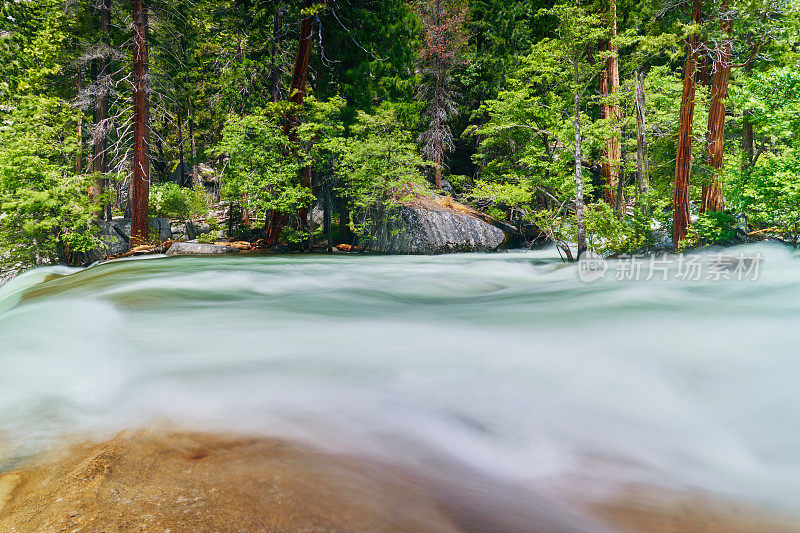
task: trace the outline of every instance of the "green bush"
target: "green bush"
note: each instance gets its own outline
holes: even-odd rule
[[[650,229],[650,216],[641,210],[637,209],[633,216],[620,219],[617,213],[607,203],[601,202],[594,204],[588,205],[586,211],[586,226],[589,239],[589,248],[600,254],[610,254],[614,253],[629,254],[641,251],[652,243],[652,233]]]
[[[6,255],[13,261],[31,265],[49,261],[82,262],[84,253],[102,244],[94,235],[98,231],[93,223],[96,206],[89,199],[88,190],[93,181],[89,175],[75,175],[73,167],[77,146],[74,134],[77,114],[66,102],[53,98],[31,96],[22,99],[2,115],[0,125],[0,255]]]
[[[173,183],[157,184],[151,189],[149,209],[151,216],[155,216],[181,220],[184,223],[191,220],[202,219],[208,217],[211,207],[211,199],[200,184],[192,188],[185,188]]]
[[[697,221],[689,226],[688,231],[687,238],[680,243],[679,250],[684,250],[695,246],[714,245],[727,245],[733,243],[736,238],[736,233],[735,228],[736,220],[734,216],[725,212],[707,212],[700,215]]]

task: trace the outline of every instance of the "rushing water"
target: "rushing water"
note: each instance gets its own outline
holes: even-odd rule
[[[536,485],[577,476],[602,486],[627,482],[696,489],[796,512],[800,507],[800,257],[785,247],[763,245],[727,250],[726,254],[763,254],[758,281],[679,280],[617,281],[610,274],[622,264],[611,262],[607,279],[588,284],[578,279],[576,266],[561,263],[552,250],[484,255],[412,257],[314,255],[206,258],[158,258],[112,262],[87,269],[46,268],[28,272],[0,289],[0,463],[7,465],[69,433],[114,430],[162,421],[302,439],[333,450],[355,452],[432,470],[442,463],[459,464],[513,483]],[[709,251],[701,258],[706,266],[717,260]]]

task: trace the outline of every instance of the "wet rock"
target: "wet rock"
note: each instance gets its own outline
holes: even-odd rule
[[[193,240],[201,235],[211,233],[212,230],[208,223],[197,223],[190,221],[186,223],[176,224],[171,225],[172,240]]]
[[[238,249],[234,247],[220,245],[184,242],[177,242],[172,244],[165,254],[168,255],[217,255],[238,253]]]
[[[443,178],[441,180],[441,187],[444,192],[452,194],[455,192],[450,182]]]
[[[99,229],[98,237],[103,243],[100,247],[93,251],[91,260],[97,260],[107,256],[112,256],[127,252],[129,245],[129,237],[122,234],[117,228],[114,221],[96,221],[95,223]]]
[[[171,225],[168,219],[161,217],[150,217],[149,224],[152,234],[158,233],[159,242],[163,242],[172,239],[172,234]],[[131,228],[131,219],[127,218],[115,218],[110,222],[118,233],[124,238],[126,242],[130,240]]]
[[[506,244],[510,236],[506,231],[472,214],[455,210],[423,208],[400,206],[379,222],[372,236],[363,243],[365,248],[370,251],[395,254],[435,254],[457,252],[485,252],[498,250]]]

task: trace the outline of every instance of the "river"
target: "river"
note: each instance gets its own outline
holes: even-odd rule
[[[429,471],[456,465],[514,485],[542,487],[580,478],[582,486],[608,490],[630,483],[680,490],[696,490],[795,514],[800,508],[800,255],[787,247],[763,244],[724,250],[724,255],[759,257],[758,279],[677,279],[676,266],[647,280],[616,280],[625,260],[610,261],[604,280],[582,282],[576,266],[562,263],[554,250],[436,256],[309,255],[152,258],[111,262],[84,269],[49,267],[28,271],[0,289],[0,464],[5,470],[67,435],[110,432],[164,421],[211,430],[245,432],[296,439],[327,450],[354,453]],[[705,267],[719,261],[719,250],[696,255]]]

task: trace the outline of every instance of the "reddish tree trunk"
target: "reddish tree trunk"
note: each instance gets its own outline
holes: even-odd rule
[[[150,177],[148,136],[149,114],[149,93],[147,31],[148,27],[147,0],[134,0],[133,35],[134,136],[133,167],[131,183],[131,208],[132,216],[130,246],[132,247],[146,243],[149,239],[148,210]]]
[[[600,79],[600,91],[606,101],[602,104],[601,111],[603,118],[607,118],[612,125],[613,131],[611,138],[607,140],[604,152],[604,159],[602,167],[603,179],[603,200],[618,209],[622,208],[624,201],[617,190],[619,177],[621,157],[621,150],[619,126],[620,118],[620,109],[619,104],[615,97],[619,87],[619,69],[618,50],[614,40],[617,33],[616,8],[616,0],[610,0],[610,22],[611,40],[602,48],[612,54],[606,60],[606,64]]]
[[[315,15],[307,15],[302,19],[299,43],[290,91],[289,101],[295,104],[302,104],[305,93],[315,19]],[[283,214],[273,211],[270,215],[267,227],[267,245],[273,245],[277,243],[282,229],[286,223],[286,218]],[[296,132],[297,120],[290,112],[284,123],[284,133],[293,142],[298,141]],[[305,187],[311,187],[311,167],[304,167],[301,171],[301,185]],[[299,216],[303,227],[307,226],[308,208],[303,206],[300,210]],[[303,11],[310,9],[313,4],[313,0],[304,0]]]
[[[689,200],[689,187],[692,158],[692,131],[697,70],[697,36],[691,36],[687,43],[687,50],[677,146],[673,204],[673,241],[676,248],[687,235],[687,229],[690,223]],[[702,14],[702,0],[694,0],[692,12],[692,18],[694,22],[698,22]]]
[[[723,161],[726,101],[731,70],[731,59],[732,41],[727,37],[715,53],[715,67],[712,84],[708,123],[707,145],[708,164],[713,168],[713,182],[703,187],[702,206],[702,211],[720,211],[723,207],[723,201],[720,178]],[[727,20],[722,22],[722,28],[726,36],[730,35],[732,25],[731,21]],[[723,11],[727,9],[727,4],[723,4]]]

